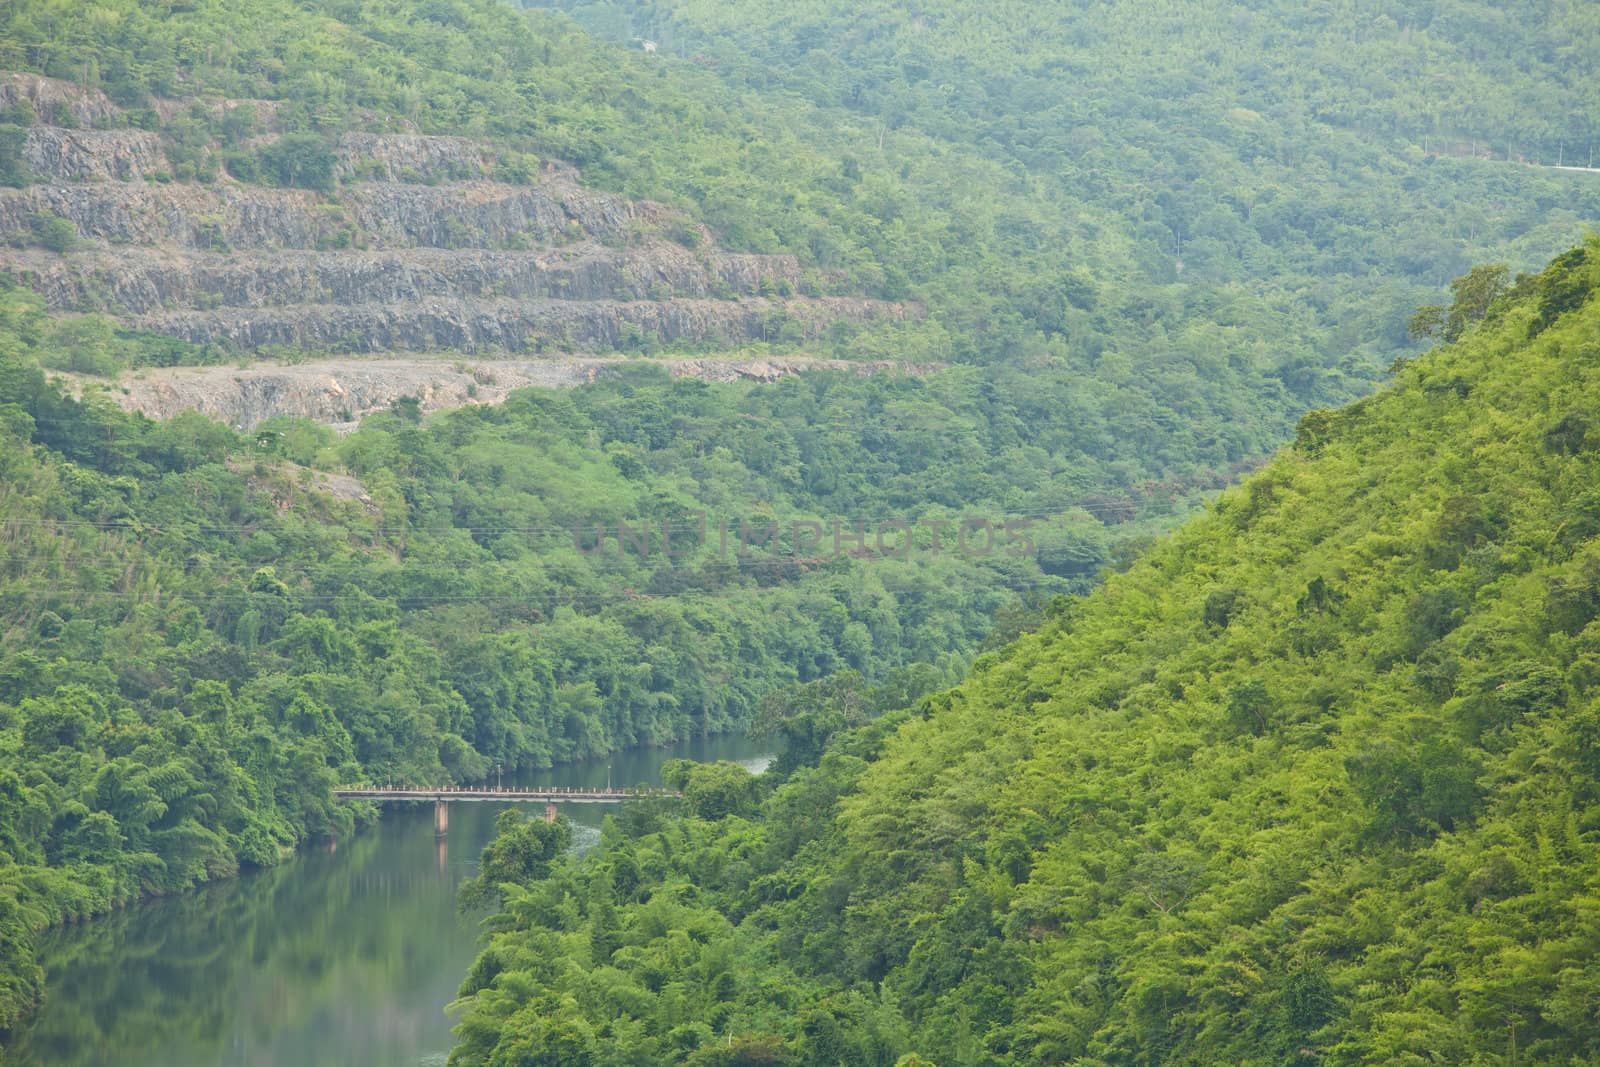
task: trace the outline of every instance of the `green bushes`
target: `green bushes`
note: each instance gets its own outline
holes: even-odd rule
[[[41,213],[33,217],[32,230],[34,242],[47,250],[61,254],[69,252],[77,246],[78,236],[76,226],[68,219],[46,213]]]
[[[263,146],[255,154],[256,164],[255,173],[263,179],[284,187],[298,187],[331,194],[334,187],[336,158],[333,146],[326,138],[312,134],[289,133]]]
[[[30,174],[25,155],[27,132],[25,127],[0,120],[0,186],[23,187],[30,182]]]

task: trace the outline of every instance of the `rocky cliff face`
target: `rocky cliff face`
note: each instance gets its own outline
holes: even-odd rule
[[[122,111],[101,92],[85,90],[73,84],[29,73],[0,72],[0,110],[8,110],[25,101],[42,123],[62,127],[92,128],[117,126],[123,123]]]
[[[24,158],[33,175],[45,175],[60,181],[84,182],[145,180],[165,169],[166,161],[159,136],[153,132],[130,130],[76,130],[34,125],[28,132]]]
[[[196,343],[224,341],[245,349],[275,346],[347,353],[374,353],[390,351],[432,351],[524,353],[618,350],[639,347],[652,337],[664,343],[686,340],[730,346],[749,340],[778,340],[787,334],[814,337],[833,321],[872,318],[880,309],[845,297],[782,301],[757,298],[738,302],[682,299],[647,301],[433,298],[402,303],[345,306],[334,303],[232,309],[163,311],[133,318],[133,325]]]
[[[29,130],[23,157],[34,181],[22,189],[0,189],[0,268],[24,278],[57,310],[105,312],[133,326],[196,342],[225,342],[244,350],[281,345],[329,354],[448,350],[476,354],[600,353],[680,340],[725,345],[815,336],[834,323],[898,318],[918,313],[914,307],[857,297],[816,295],[792,257],[738,254],[718,249],[708,233],[671,208],[584,188],[572,167],[509,165],[489,146],[463,138],[387,132],[347,132],[331,147],[337,184],[333,194],[244,184],[222,172],[208,182],[173,180],[176,143],[164,133],[127,128],[127,118],[105,97],[40,77],[0,74],[0,108],[25,100],[39,119]],[[70,221],[77,245],[63,254],[26,246],[50,217]],[[271,129],[247,143],[257,150],[277,137]],[[271,117],[271,102],[255,102],[254,114]],[[225,101],[214,105],[224,111],[251,102]],[[171,120],[176,105],[156,109]]]
[[[396,304],[434,299],[499,300],[640,301],[663,295],[704,300],[722,295],[751,296],[781,281],[799,287],[799,266],[789,257],[699,256],[673,244],[616,250],[588,241],[533,254],[467,249],[413,249],[405,253],[333,251],[310,256],[282,250],[264,250],[249,257],[198,251],[133,248],[54,255],[37,250],[13,250],[5,260],[26,275],[53,307],[75,310],[102,310],[130,318],[179,309],[263,309],[282,306]],[[865,309],[896,313],[892,306],[868,304]]]

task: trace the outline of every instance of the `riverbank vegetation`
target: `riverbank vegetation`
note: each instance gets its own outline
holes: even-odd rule
[[[276,860],[309,839],[346,835],[371,812],[330,801],[337,781],[479,781],[495,767],[536,766],[755,724],[768,695],[850,671],[887,693],[912,695],[955,682],[996,620],[1013,627],[1052,595],[1089,588],[1099,570],[1178,516],[1258,441],[1238,433],[1145,437],[1115,451],[1116,417],[1064,377],[957,369],[918,378],[819,374],[766,386],[714,386],[645,368],[574,391],[527,390],[497,408],[468,408],[426,420],[405,402],[344,438],[310,422],[277,421],[245,436],[191,414],[161,424],[121,412],[103,390],[69,395],[38,364],[63,352],[62,336],[31,292],[0,287],[0,554],[0,914],[7,956],[4,1023],[13,1023],[38,994],[27,931]],[[119,360],[150,339],[106,330],[91,342]],[[1005,523],[1024,523],[1031,554],[1006,541]],[[662,543],[663,527],[700,545],[688,554]]]

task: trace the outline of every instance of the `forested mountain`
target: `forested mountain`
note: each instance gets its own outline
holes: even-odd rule
[[[1552,1059],[1582,1047],[1591,996],[1571,879],[1586,860],[1590,828],[1558,776],[1535,762],[1567,759],[1585,767],[1588,498],[1581,354],[1593,250],[1574,252],[1495,308],[1490,326],[1411,367],[1407,320],[1475,261],[1499,281],[1542,262],[1600,215],[1595,175],[1527,167],[1592,136],[1595,15],[1582,5],[653,4],[571,6],[583,23],[628,40],[605,44],[560,11],[521,11],[497,0],[13,0],[0,6],[0,1031],[38,1000],[31,939],[45,925],[268,864],[319,837],[346,835],[372,811],[333,804],[337,781],[481,780],[496,765],[525,767],[739,727],[771,731],[789,742],[776,791],[727,767],[673,772],[694,817],[633,811],[593,856],[506,891],[501,933],[469,980],[461,1062],[876,1062],[914,1049],[941,1062],[1401,1060],[1426,1032],[1431,1056],[1488,1056],[1504,1036]],[[420,397],[402,397],[345,437],[307,420],[271,419],[246,436],[192,414],[161,422],[125,414],[112,377],[178,365],[427,351],[442,359],[816,355],[919,372],[869,377],[832,371],[767,385],[706,385],[659,368],[623,367],[575,391],[528,390],[424,420]],[[1301,421],[1298,445],[1089,600],[1082,595],[1210,493],[1255,468],[1309,410],[1356,400],[1396,365],[1401,381],[1378,401]],[[473,894],[485,899],[544,868],[559,831],[511,825]],[[1484,954],[1516,956],[1520,923],[1564,937],[1519,955],[1529,980],[1501,988]],[[1417,320],[1451,335],[1485,309],[1473,300]],[[1462,902],[1460,926],[1428,925],[1441,894]],[[993,551],[949,531],[997,529]]]
[[[1600,739],[1595,643],[1600,637],[1596,433],[1600,242],[1591,241],[1514,286],[1463,339],[1402,367],[1392,388],[1342,411],[1308,414],[1291,448],[1129,569],[1084,598],[1062,600],[1041,629],[978,661],[964,685],[833,740],[825,755],[770,791],[735,768],[682,769],[691,817],[666,821],[645,811],[612,825],[598,850],[533,877],[509,863],[497,931],[466,983],[458,1063],[772,1063],[1124,1064],[1594,1063],[1597,997]],[[778,711],[792,724],[846,721],[849,692],[817,692]]]
[[[1086,398],[1060,417],[1107,427],[1094,455],[1155,447],[1164,454],[1159,469],[1120,471],[1115,478],[1222,476],[1283,440],[1300,411],[1363,394],[1406,344],[1405,319],[1469,262],[1498,257],[1528,268],[1577,237],[1582,220],[1600,214],[1600,186],[1584,177],[1422,157],[1326,126],[1262,118],[1270,145],[1245,136],[1215,85],[1186,104],[1161,83],[1134,83],[1108,104],[1077,75],[1036,79],[1042,106],[1011,99],[1004,75],[986,112],[961,95],[927,97],[915,123],[874,117],[877,98],[750,82],[752,65],[799,71],[784,57],[685,62],[598,43],[560,16],[518,13],[490,0],[395,6],[262,0],[155,7],[118,0],[84,9],[25,0],[0,10],[0,67],[27,73],[0,79],[1,229],[11,244],[0,264],[70,319],[91,343],[116,325],[182,337],[194,345],[142,345],[127,358],[135,366],[430,348],[485,353],[799,351],[832,357],[1024,367],[1053,394]],[[106,374],[122,369],[103,345],[79,344],[47,356],[55,366]],[[853,64],[885,86],[930,86],[863,53]],[[1024,119],[1042,148],[1037,158],[1000,130]],[[1286,65],[1267,80],[1294,91],[1311,73]],[[1073,63],[1099,54],[1047,35]],[[976,78],[991,59],[974,53],[964,63]]]
[[[1597,210],[1598,185],[1581,176],[1425,156],[1417,143],[1431,130],[1398,120],[1424,94],[1442,132],[1469,137],[1455,117],[1494,107],[1485,139],[1511,129],[1530,143],[1587,137],[1588,8],[1510,21],[1505,48],[1534,59],[1520,80],[1448,43],[1487,30],[1442,9],[1426,30],[1403,9],[1373,20],[1196,4],[1081,9],[1017,4],[902,9],[893,5],[612,5],[665,44],[657,53],[602,46],[564,19],[478,0],[402,5],[264,0],[151,7],[122,0],[76,9],[24,0],[0,12],[0,67],[46,74],[105,92],[111,108],[72,121],[156,133],[149,181],[232,199],[263,187],[300,189],[317,204],[307,241],[383,248],[370,203],[457,215],[417,183],[528,182],[547,161],[577,166],[586,185],[669,204],[734,253],[793,255],[813,291],[923,302],[927,318],[762,338],[846,356],[978,362],[1043,358],[1074,379],[1150,392],[1179,418],[1189,398],[1245,403],[1258,421],[1357,396],[1379,377],[1405,339],[1405,317],[1471,263],[1500,258],[1529,269],[1576,239]],[[475,139],[479,146],[408,161],[360,150],[418,134]],[[423,242],[515,253],[494,229],[470,213]],[[4,143],[26,156],[27,124],[51,115],[11,115]],[[18,217],[20,241],[53,241],[40,223]],[[217,236],[197,224],[188,250],[206,253]],[[589,334],[587,344],[643,344],[644,329],[631,338]],[[38,184],[17,155],[12,181]],[[311,331],[322,346],[341,346],[337,331]],[[16,269],[48,276],[52,264],[29,261]],[[1524,83],[1558,99],[1531,102]]]

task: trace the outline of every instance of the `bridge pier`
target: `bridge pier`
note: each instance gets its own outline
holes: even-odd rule
[[[544,818],[547,823],[555,823],[558,813],[558,809],[554,803],[547,802],[545,805]]]
[[[434,820],[436,836],[443,837],[447,834],[448,826],[448,805],[446,801],[439,798],[436,802]]]

